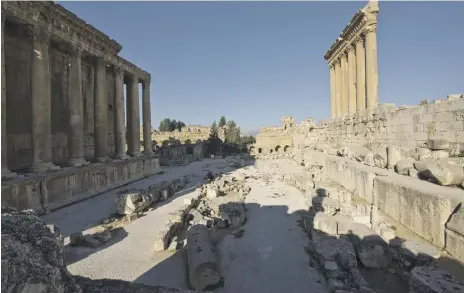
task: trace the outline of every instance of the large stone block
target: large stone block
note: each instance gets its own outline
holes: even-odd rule
[[[462,190],[446,188],[434,184],[395,174],[387,176],[377,176],[374,180],[374,195],[376,204],[382,212],[386,214],[423,238],[441,248],[445,245],[444,233],[445,225],[449,217],[460,202],[464,201],[464,193]]]

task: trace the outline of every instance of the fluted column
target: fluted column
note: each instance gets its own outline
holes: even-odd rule
[[[81,47],[75,46],[70,47],[70,62],[68,88],[68,144],[69,158],[66,164],[69,166],[83,166],[89,163],[84,158],[84,140],[83,117],[83,105],[82,82],[82,76],[81,59],[83,51]]]
[[[139,80],[137,76],[131,74],[128,78],[127,88],[127,92],[128,130],[128,154],[131,156],[140,156],[140,125],[139,102],[139,93],[138,86]]]
[[[348,74],[347,57],[344,53],[341,57],[341,99],[342,109],[341,116],[347,114],[348,110]]]
[[[94,137],[95,155],[94,160],[98,162],[105,162],[109,160],[108,155],[108,143],[107,110],[108,106],[106,88],[106,65],[105,61],[101,58],[96,58],[95,67],[95,82],[94,111]]]
[[[60,168],[52,163],[51,125],[51,89],[49,59],[49,50],[50,32],[38,26],[29,26],[32,36],[31,80],[31,94],[32,126],[31,131],[32,153],[32,164],[30,171],[39,173]]]
[[[120,159],[127,159],[128,157],[126,153],[126,132],[125,121],[124,98],[124,70],[120,67],[114,67],[115,81],[115,109],[114,113],[115,117],[115,158]]]
[[[357,91],[356,89],[357,95],[357,111],[361,113],[365,111],[366,107],[366,79],[365,81],[366,74],[365,58],[364,41],[360,36],[356,41],[356,85]]]
[[[348,102],[348,111],[351,115],[352,114],[356,112],[356,63],[355,52],[353,46],[350,44],[348,48],[348,96],[349,94]]]
[[[365,34],[366,63],[366,73],[367,95],[367,109],[375,109],[378,105],[378,72],[377,53],[376,30],[376,25],[372,25],[366,29]]]
[[[150,82],[151,82],[150,78],[146,78],[142,84],[143,90],[142,94],[143,120],[143,132],[144,150],[144,154],[148,155],[152,154],[151,135],[151,119],[150,86]]]
[[[14,178],[16,175],[16,173],[10,171],[8,167],[8,156],[7,152],[8,144],[6,124],[6,80],[5,63],[4,50],[4,29],[5,17],[6,15],[2,4],[1,19],[1,69],[2,87],[1,100],[1,118],[2,120],[1,137],[2,144],[1,149],[2,154],[1,161],[1,169],[2,179]]]
[[[340,117],[342,115],[342,111],[341,94],[342,94],[341,87],[341,64],[340,60],[336,60],[335,62],[334,60],[335,72],[335,95],[336,113],[336,117]]]
[[[335,71],[334,64],[329,64],[330,78],[330,115],[332,118],[336,116],[336,102],[335,83]]]

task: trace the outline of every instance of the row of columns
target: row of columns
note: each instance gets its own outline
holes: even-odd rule
[[[367,109],[373,109],[377,107],[378,103],[378,85],[376,27],[372,26],[366,29],[362,35],[355,40],[354,44],[349,44],[339,57],[329,64],[330,74],[330,102],[331,118],[340,117],[349,113],[362,112]]]
[[[29,26],[32,34],[31,82],[32,128],[31,138],[32,146],[32,164],[29,171],[38,173],[59,168],[52,163],[51,126],[51,91],[49,55],[50,32],[38,26]],[[115,151],[114,158],[121,159],[126,159],[126,133],[124,109],[124,77],[127,77],[128,141],[128,154],[135,157],[140,155],[140,127],[138,77],[129,73],[125,73],[122,68],[114,66],[115,84]],[[83,49],[78,46],[70,45],[69,93],[68,108],[69,113],[68,128],[68,140],[69,158],[66,165],[71,166],[80,166],[88,164],[84,157],[83,99],[82,88],[82,69],[81,64]],[[94,125],[94,160],[98,162],[105,162],[109,160],[108,145],[108,106],[106,86],[106,68],[108,64],[102,57],[95,57]],[[14,177],[15,173],[11,172],[7,165],[6,98],[5,67],[3,36],[4,28],[4,17],[2,12],[2,162],[2,178]],[[150,80],[146,79],[142,81],[143,91],[143,97],[144,153],[149,156],[152,152],[151,141]]]

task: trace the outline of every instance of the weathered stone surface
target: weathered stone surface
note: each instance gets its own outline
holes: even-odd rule
[[[396,163],[402,159],[402,155],[401,151],[398,147],[393,145],[389,145],[387,148],[387,166],[390,170],[391,169],[396,165]]]
[[[33,211],[26,211],[22,212],[14,212],[2,213],[1,227],[2,233],[1,239],[2,253],[2,292],[31,292],[46,293],[50,292],[81,293],[80,289],[75,283],[71,275],[67,270],[64,264],[63,253],[63,240],[59,231],[55,226],[52,232],[38,216]]]
[[[436,183],[442,185],[448,185],[457,184],[461,182],[462,181],[455,181],[453,172],[448,168],[438,163],[429,163],[424,171],[420,172],[419,175],[420,177],[430,181],[431,182]]]
[[[395,170],[398,174],[403,175],[409,175],[409,170],[414,168],[414,164],[415,160],[412,158],[406,158],[397,162],[395,166]]]
[[[428,261],[432,259],[438,259],[440,256],[440,254],[436,247],[433,246],[424,242],[419,241],[415,240],[407,240],[401,243],[401,250],[402,254],[406,255],[413,258],[418,261]]]
[[[391,262],[391,257],[387,243],[374,231],[362,224],[354,223],[350,225],[348,234],[347,234],[356,251],[358,257],[363,264],[365,266],[369,268],[384,268],[388,266]]]
[[[198,290],[202,290],[210,286],[213,286],[219,284],[221,277],[219,271],[219,267],[217,263],[217,251],[212,242],[210,233],[207,227],[203,225],[195,225],[188,230],[187,241],[188,264],[189,280],[191,287]]]
[[[429,149],[436,150],[445,150],[449,148],[449,143],[447,140],[443,139],[429,139],[427,142],[427,146]]]
[[[346,270],[357,267],[356,253],[352,245],[349,240],[342,237],[341,238],[337,238],[333,236],[328,236],[318,232],[313,229],[311,233],[311,237],[312,243],[311,248],[321,264],[325,264],[327,260],[328,261],[334,261],[342,268]]]
[[[409,288],[411,293],[460,293],[464,292],[464,286],[454,277],[448,273],[440,269],[429,266],[416,266],[411,272],[409,280]]]

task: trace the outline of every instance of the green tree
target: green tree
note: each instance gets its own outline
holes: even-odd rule
[[[221,116],[221,117],[218,124],[219,127],[223,127],[226,126],[227,122],[226,118],[224,117],[226,116]]]
[[[165,132],[172,131],[170,130],[171,126],[171,120],[170,118],[166,118],[161,121],[160,122],[159,129],[158,127],[159,131]]]
[[[225,135],[226,142],[230,144],[239,144],[240,142],[240,128],[236,125],[235,121],[231,120],[227,122],[227,127]]]
[[[176,119],[173,119],[170,124],[170,128],[169,126],[171,132],[175,130],[177,127],[177,123]]]
[[[182,128],[186,126],[187,125],[183,122],[179,120],[177,123],[176,129],[177,128],[180,132]]]
[[[221,141],[218,135],[218,128],[216,122],[217,121],[214,121],[211,127],[210,135],[207,142],[207,150],[209,154],[216,154],[221,144]]]

